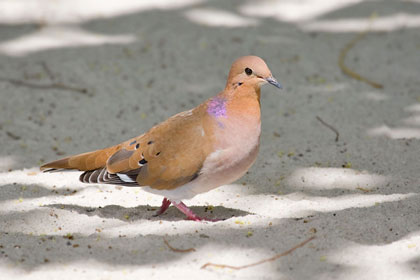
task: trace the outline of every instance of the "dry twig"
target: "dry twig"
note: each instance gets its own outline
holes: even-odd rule
[[[369,189],[361,187],[356,187],[356,189],[361,191],[365,193],[372,192],[372,189]]]
[[[324,121],[318,116],[316,116],[316,119],[320,122],[325,126],[334,132],[336,135],[335,141],[338,142],[339,140],[339,132],[335,128]]]
[[[52,71],[51,71],[46,63],[47,62],[42,61],[44,62],[41,62],[42,67],[44,71],[53,82],[55,80],[55,76]]]
[[[14,133],[7,131],[6,130],[6,134],[11,138],[14,140],[19,140],[21,137],[17,135],[14,134]]]
[[[169,243],[164,237],[163,240],[164,242],[171,251],[180,253],[184,253],[196,251],[195,248],[184,249],[180,249],[172,247]]]
[[[247,268],[276,260],[279,258],[290,254],[297,249],[301,247],[302,247],[315,238],[315,236],[313,236],[292,248],[280,254],[278,254],[270,258],[261,260],[257,262],[246,265],[240,266],[234,266],[221,264],[207,263],[202,266],[201,269],[204,269],[210,266],[212,266],[220,268],[228,268],[236,270]]]
[[[88,90],[85,88],[80,88],[69,86],[61,83],[55,82],[54,82],[50,84],[38,84],[24,81],[16,79],[0,77],[0,81],[7,82],[17,86],[21,86],[29,88],[38,89],[54,89],[65,90],[74,91],[82,94],[86,94],[89,95]]]
[[[368,32],[369,31],[365,31],[361,33],[360,33],[347,44],[344,47],[341,51],[340,51],[338,64],[342,72],[347,75],[355,79],[366,83],[370,85],[375,88],[382,89],[383,85],[370,80],[364,77],[348,68],[345,64],[345,60],[346,56],[349,51],[349,50],[353,48],[355,44],[364,38]]]

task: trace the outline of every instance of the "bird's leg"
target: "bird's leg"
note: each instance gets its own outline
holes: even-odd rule
[[[159,210],[155,213],[154,217],[158,216],[162,214],[167,210],[171,203],[172,202],[165,197],[162,202],[162,204]]]
[[[178,208],[181,212],[185,214],[189,220],[198,221],[208,221],[215,222],[220,220],[215,219],[211,219],[203,218],[198,216],[189,208],[182,202],[176,203],[178,202],[171,201],[174,206]]]

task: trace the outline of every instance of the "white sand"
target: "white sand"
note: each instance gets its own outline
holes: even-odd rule
[[[32,83],[47,84],[51,81],[42,64],[47,65],[57,82],[89,90],[89,95],[66,90],[27,88],[0,80],[0,279],[334,279],[420,279],[420,185],[419,174],[420,128],[420,1],[410,1],[220,1],[105,1],[44,1],[0,1],[0,77],[17,79]],[[139,134],[173,114],[194,107],[223,88],[230,64],[237,56],[255,53],[264,58],[275,76],[284,86],[282,93],[269,85],[263,88],[261,150],[257,161],[247,175],[232,185],[224,186],[185,202],[198,214],[227,220],[215,223],[186,222],[182,213],[172,207],[160,218],[151,217],[163,198],[143,192],[140,188],[119,188],[101,185],[86,185],[78,182],[78,173],[41,174],[38,169],[41,162],[114,144]],[[348,53],[347,66],[385,86],[381,91],[342,75],[337,63],[340,49],[369,25],[374,29]],[[317,238],[304,247],[278,260],[238,271],[218,268],[199,269],[207,262],[235,265],[249,264],[287,250],[312,235]],[[195,248],[195,252],[181,253],[171,251],[163,242],[164,236],[172,246],[183,249]],[[317,115],[340,132],[338,143],[334,141],[335,134],[317,120]]]

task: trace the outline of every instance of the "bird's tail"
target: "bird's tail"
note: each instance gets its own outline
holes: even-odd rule
[[[84,171],[93,170],[107,166],[105,165],[109,157],[121,148],[120,144],[111,147],[100,150],[95,151],[72,156],[71,156],[54,161],[45,164],[40,167],[41,171],[48,172],[60,171],[68,169],[72,169]]]

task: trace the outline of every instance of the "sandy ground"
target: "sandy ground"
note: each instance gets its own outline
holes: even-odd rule
[[[420,1],[320,1],[193,1],[0,1],[0,279],[204,279],[420,279],[420,179],[419,175],[420,127]],[[270,86],[263,87],[261,150],[257,161],[248,174],[233,184],[224,186],[185,202],[198,214],[227,220],[214,223],[189,222],[172,206],[164,216],[153,218],[153,211],[160,205],[161,197],[149,194],[138,188],[118,188],[114,186],[86,185],[78,182],[78,173],[41,174],[38,167],[42,162],[111,145],[139,134],[173,114],[193,107],[222,90],[231,63],[237,56],[255,54],[264,58],[285,89],[281,92]],[[383,85],[384,89],[377,89],[343,75],[338,66],[339,51],[358,34],[368,28],[372,30],[348,52],[346,60],[348,67]],[[242,270],[199,267],[208,262],[232,265],[246,265],[285,251],[312,236],[317,237],[305,246],[277,260]],[[174,252],[165,245],[164,238],[174,247],[182,249],[195,248],[191,253]],[[338,130],[340,139],[336,142],[334,132],[317,120],[317,116]],[[73,89],[36,88],[32,85],[67,85]]]

